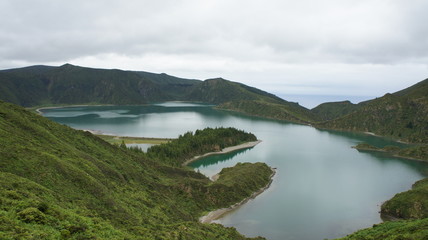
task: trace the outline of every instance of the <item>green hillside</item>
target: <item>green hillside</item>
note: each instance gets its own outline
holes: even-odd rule
[[[206,177],[189,169],[180,167],[171,167],[150,158],[143,153],[112,145],[87,132],[75,130],[53,122],[14,105],[0,101],[0,239],[170,239],[246,239],[234,229],[215,224],[200,224],[197,219],[208,211],[228,206],[249,196],[249,192],[253,192],[266,185],[272,172],[266,164],[242,164],[236,166],[220,177],[217,183],[213,183]],[[240,175],[245,172],[236,184],[229,174]],[[246,186],[245,191],[236,191],[242,186]]]
[[[417,143],[428,143],[428,79],[411,87],[399,92],[392,94],[386,94],[385,96],[359,104],[360,106],[357,110],[336,119],[317,124],[317,127],[324,128],[353,131],[367,132],[371,132],[378,135],[392,137],[403,141]]]
[[[385,215],[391,216],[396,218],[409,219],[417,219],[428,218],[428,178],[426,178],[417,182],[413,185],[411,190],[404,192],[396,194],[393,198],[384,203],[381,208],[381,213]]]
[[[97,69],[75,66],[68,64],[58,67],[37,66],[0,71],[0,100],[8,101],[23,106],[34,106],[50,104],[140,104],[150,102],[176,100],[181,100],[188,90],[184,91],[201,81],[182,79],[162,74],[117,70]]]
[[[259,100],[244,100],[227,102],[217,106],[217,109],[239,112],[250,115],[272,119],[289,121],[294,122],[307,124],[313,122],[316,116],[307,109],[301,106],[296,103],[284,101],[281,102],[271,101],[264,99]]]
[[[428,235],[428,218],[418,220],[408,220],[392,221],[380,224],[377,224],[370,228],[358,231],[346,237],[337,240],[396,240],[400,239],[407,240],[425,240]]]
[[[195,86],[202,82],[199,80],[185,79],[172,76],[165,74],[166,73],[158,74],[153,73],[138,71],[137,74],[143,78],[157,84],[159,89],[169,97],[164,100],[187,101],[187,96],[193,88]]]
[[[194,87],[186,99],[193,101],[197,101],[218,104],[217,109],[226,110],[243,113],[248,115],[264,117],[273,119],[284,120],[301,123],[307,123],[312,121],[315,117],[309,110],[299,105],[299,104],[286,101],[274,95],[252,87],[239,83],[218,78],[216,79],[210,79],[205,81],[200,84],[194,86]]]
[[[66,64],[59,67],[37,66],[0,71],[0,100],[26,106],[89,104],[114,104],[118,105],[131,104],[140,104],[167,101],[194,101],[219,105],[219,109],[241,112],[246,114],[302,123],[312,122],[315,118],[309,110],[295,103],[288,102],[274,95],[253,87],[219,78],[204,81],[178,78],[164,74],[156,74],[147,72],[99,69],[87,68]]]
[[[243,84],[226,80],[221,78],[217,78],[215,79],[210,79],[206,80],[200,84],[196,85],[189,94],[187,98],[191,101],[197,101],[210,103],[217,104],[241,100],[258,100],[269,99],[267,100],[280,103],[284,101],[276,96],[255,88],[247,86]]]
[[[356,110],[360,107],[360,105],[354,104],[349,101],[343,101],[339,102],[333,102],[323,103],[312,109],[311,110],[312,113],[317,116],[317,119],[324,121],[335,119],[346,115]]]

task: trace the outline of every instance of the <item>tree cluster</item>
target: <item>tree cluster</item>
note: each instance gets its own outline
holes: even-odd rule
[[[159,160],[171,165],[178,166],[190,158],[210,152],[215,152],[227,147],[238,145],[245,142],[256,141],[257,139],[255,135],[233,128],[206,128],[202,130],[197,130],[194,132],[188,132],[183,135],[180,135],[177,139],[170,142],[152,147],[148,149],[147,154],[148,157],[154,159]]]

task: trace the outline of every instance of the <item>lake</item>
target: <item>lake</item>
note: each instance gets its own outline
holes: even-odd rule
[[[428,164],[420,162],[390,157],[380,153],[360,152],[350,147],[363,141],[379,147],[399,144],[388,139],[355,133],[319,130],[309,126],[245,116],[240,114],[215,110],[209,105],[173,102],[141,106],[97,106],[42,109],[43,115],[57,122],[79,129],[95,130],[110,134],[129,136],[175,138],[186,132],[207,127],[233,127],[254,133],[262,142],[253,148],[222,155],[214,155],[200,160],[190,165],[208,177],[218,173],[222,168],[232,166],[239,162],[265,162],[272,167],[278,168],[270,189],[217,221],[223,225],[237,228],[242,234],[251,237],[260,235],[273,240],[308,240],[343,237],[359,229],[369,227],[382,221],[379,214],[381,204],[398,193],[410,189],[414,182],[428,176]]]

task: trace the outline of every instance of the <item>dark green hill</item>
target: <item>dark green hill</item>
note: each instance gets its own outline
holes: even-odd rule
[[[140,104],[150,102],[174,100],[183,100],[183,96],[187,95],[188,89],[201,81],[182,79],[163,74],[117,70],[95,69],[76,66],[66,64],[59,67],[37,66],[0,71],[0,100],[2,100],[25,106],[33,106],[51,104]]]
[[[237,101],[227,102],[217,106],[217,109],[227,110],[265,118],[288,121],[293,122],[307,124],[314,122],[317,117],[307,109],[303,107],[296,103],[284,101],[280,103],[275,101],[263,100],[243,100],[241,101]]]
[[[296,103],[286,101],[274,95],[252,87],[239,83],[218,78],[216,79],[209,79],[200,84],[196,85],[188,96],[188,100],[213,103],[218,104],[217,109],[239,112],[250,115],[302,123],[308,123],[314,120],[315,116],[307,109]]]
[[[194,101],[215,104],[220,104],[219,109],[235,111],[258,116],[304,123],[312,122],[316,118],[309,110],[295,103],[288,102],[274,95],[253,87],[219,78],[204,81],[179,78],[165,74],[160,74],[138,71],[129,71],[86,68],[67,64],[59,67],[37,66],[0,71],[0,99],[24,106],[57,105],[88,104],[140,104],[165,101]]]
[[[188,95],[187,99],[191,101],[197,101],[210,103],[217,104],[242,100],[266,100],[275,102],[280,103],[285,101],[274,95],[252,87],[247,86],[243,84],[226,80],[221,78],[214,79],[210,79],[206,80],[200,84],[196,85]]]
[[[404,192],[396,194],[393,198],[387,201],[382,205],[381,209],[381,213],[390,216],[397,218],[404,219],[417,219],[428,218],[428,178],[426,178],[417,182],[413,185],[411,190]]]
[[[311,108],[311,112],[315,115],[316,115],[319,120],[324,121],[335,119],[346,115],[358,109],[361,105],[354,104],[349,101],[343,101],[339,102],[333,102],[323,103],[312,109]]]
[[[135,72],[139,75],[144,79],[149,80],[158,85],[158,87],[161,91],[169,96],[169,99],[164,99],[167,100],[184,101],[188,100],[187,96],[193,87],[201,83],[201,80],[196,80],[179,78],[165,74],[165,73],[158,74],[146,72],[138,71],[140,72]]]
[[[215,224],[204,225],[198,222],[198,218],[206,212],[215,209],[228,206],[243,199],[269,182],[269,177],[272,172],[266,164],[252,164],[238,165],[230,170],[224,177],[228,179],[227,184],[218,183],[214,185],[207,177],[186,168],[170,167],[147,157],[144,153],[112,145],[87,132],[74,130],[27,111],[18,106],[0,101],[0,239],[60,239],[64,238],[77,239],[245,239],[234,229]],[[228,174],[238,174],[245,171],[238,184],[231,183]],[[244,191],[236,191],[244,185],[249,188]]]
[[[360,103],[360,107],[352,112],[339,118],[321,123],[316,126],[325,128],[354,131],[369,132],[379,135],[392,137],[404,141],[418,143],[428,143],[428,79],[399,92],[392,94],[387,94],[380,98]]]

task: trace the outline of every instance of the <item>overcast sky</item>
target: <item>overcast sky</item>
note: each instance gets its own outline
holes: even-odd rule
[[[396,91],[409,86],[428,77],[428,0],[242,0],[127,0],[123,1],[91,0],[2,0],[0,4],[0,69],[42,64],[58,66],[67,63],[90,67],[163,72],[180,77],[202,79],[220,77],[254,86],[291,100],[300,100],[295,95],[332,96],[330,100],[361,99]]]

